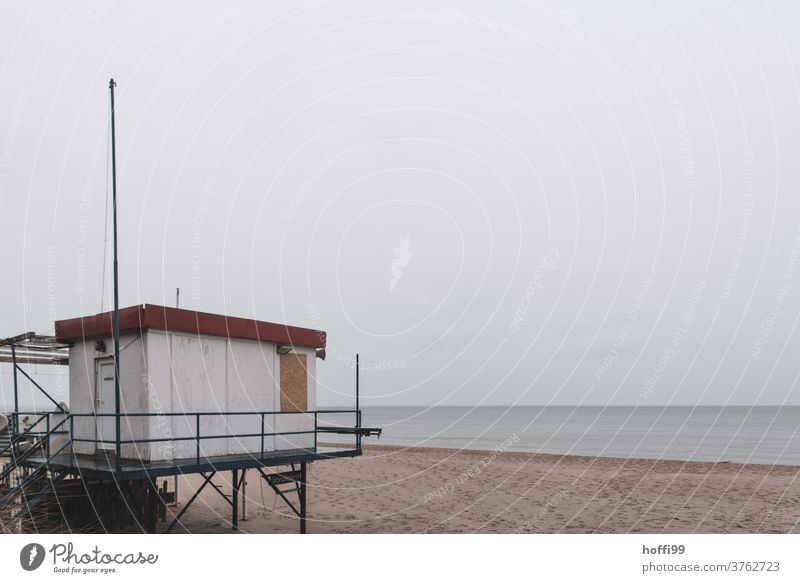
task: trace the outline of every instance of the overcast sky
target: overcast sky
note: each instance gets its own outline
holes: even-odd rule
[[[0,336],[52,329],[54,320],[109,309],[108,285],[102,289],[107,183],[108,78],[117,79],[121,304],[173,304],[179,286],[182,307],[321,328],[329,332],[328,360],[319,367],[321,404],[343,403],[353,392],[352,354],[361,352],[366,405],[553,404],[800,404],[797,358],[800,348],[800,80],[800,6],[795,2],[447,2],[312,2],[262,3],[11,2],[0,7],[0,245],[3,249]]]

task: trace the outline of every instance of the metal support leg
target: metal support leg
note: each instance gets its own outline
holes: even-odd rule
[[[147,493],[146,516],[145,529],[148,534],[154,534],[156,530],[158,499],[158,495],[157,486],[153,478],[149,478],[147,481]]]
[[[245,521],[247,520],[246,511],[247,493],[246,492],[246,469],[243,469],[241,479],[242,501],[242,520]]]
[[[307,471],[307,462],[301,462],[301,480],[299,492],[300,523],[300,534],[306,534],[306,493]]]
[[[232,473],[232,530],[238,530],[238,503],[239,493],[238,470],[233,468]]]
[[[222,489],[212,482],[210,482],[210,484],[220,495],[228,504],[232,504],[231,498],[226,494],[222,491]]]
[[[204,478],[204,482],[191,498],[189,500],[166,530],[167,533],[178,523],[180,519],[186,511],[200,494],[205,487],[205,486],[209,484],[211,480],[215,475],[217,471],[213,471],[207,476],[201,474]]]

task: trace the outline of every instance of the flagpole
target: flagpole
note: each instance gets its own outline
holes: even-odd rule
[[[113,325],[115,376],[115,398],[116,470],[120,470],[121,451],[120,388],[120,363],[119,320],[119,293],[117,239],[117,191],[116,168],[115,125],[114,90],[116,84],[112,77],[109,82],[111,105],[111,135],[112,157],[112,200],[113,228],[113,278],[114,300]]]

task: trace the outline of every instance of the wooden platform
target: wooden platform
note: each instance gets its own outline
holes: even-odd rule
[[[266,452],[262,458],[258,452],[254,454],[201,457],[199,461],[195,457],[165,461],[146,462],[122,459],[117,471],[114,455],[95,455],[63,454],[53,457],[48,464],[52,470],[69,470],[87,479],[114,480],[135,480],[185,474],[276,466],[331,459],[361,456],[362,450],[354,448],[319,447],[315,450],[300,449]],[[43,457],[35,455],[28,459],[26,465],[37,466],[45,462]]]

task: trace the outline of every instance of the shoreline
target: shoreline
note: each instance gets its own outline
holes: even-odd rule
[[[796,468],[800,469],[800,464],[773,464],[754,462],[720,461],[686,460],[671,458],[652,458],[642,457],[598,456],[578,454],[562,454],[543,452],[528,452],[510,449],[501,451],[472,448],[451,448],[435,446],[407,446],[391,444],[371,444],[363,446],[364,451],[376,449],[384,449],[388,451],[429,452],[438,452],[500,454],[507,455],[516,454],[522,456],[538,456],[544,458],[543,462],[548,460],[545,458],[566,458],[580,460],[607,460],[637,462],[658,462],[688,464],[705,464],[733,466],[756,466],[765,467]],[[337,446],[341,444],[325,444],[332,446]]]

